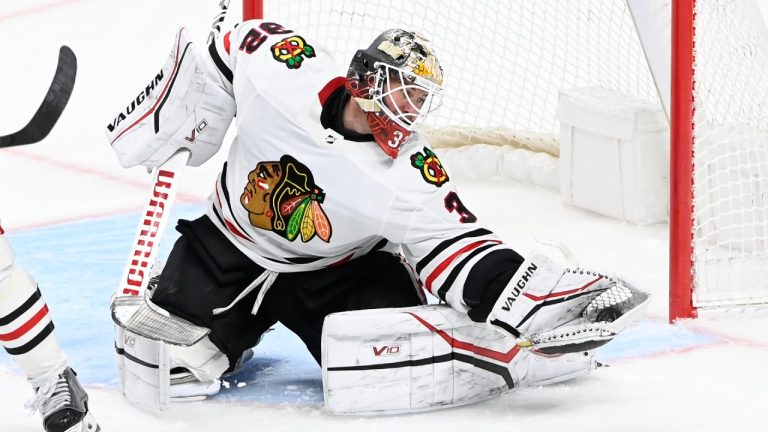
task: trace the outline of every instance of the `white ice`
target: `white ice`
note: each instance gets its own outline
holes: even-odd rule
[[[639,354],[616,355],[609,368],[602,368],[585,379],[549,387],[522,389],[480,404],[424,414],[369,418],[331,416],[318,405],[272,404],[225,400],[176,405],[161,414],[147,413],[128,404],[113,386],[88,386],[92,409],[105,431],[326,431],[390,430],[617,431],[730,431],[765,430],[763,408],[768,400],[768,339],[766,318],[738,314],[667,325],[668,225],[638,227],[561,205],[556,192],[511,182],[495,181],[459,181],[459,190],[465,203],[514,247],[525,254],[537,248],[536,238],[555,238],[564,242],[590,267],[612,271],[655,295],[646,321],[635,333]],[[59,45],[67,44],[78,54],[79,74],[73,98],[53,133],[39,145],[0,150],[0,216],[8,233],[22,233],[73,221],[83,221],[138,211],[146,198],[150,178],[141,168],[122,170],[104,138],[103,128],[164,61],[177,27],[186,23],[193,38],[202,44],[217,2],[193,0],[7,0],[0,3],[0,134],[9,133],[24,125],[41,100],[54,69]],[[0,366],[0,431],[41,431],[39,417],[28,415],[22,405],[33,393],[17,369]],[[201,203],[206,197],[226,153],[226,148],[202,167],[186,171],[179,202]],[[680,333],[702,335],[707,342],[681,346],[675,339]],[[68,323],[52,311],[58,332],[66,332]],[[101,306],[83,314],[82,319],[109,313]],[[128,244],[98,245],[126,251]],[[103,292],[105,303],[111,292]]]

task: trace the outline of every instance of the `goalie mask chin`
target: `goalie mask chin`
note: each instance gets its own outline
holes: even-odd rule
[[[439,107],[443,81],[442,70],[428,40],[419,34],[398,29],[392,29],[383,33],[366,49],[357,51],[350,65],[346,82],[346,89],[366,114],[370,128],[375,140],[384,152],[392,158],[396,158],[400,148],[409,138],[411,134],[424,120],[428,114]]]

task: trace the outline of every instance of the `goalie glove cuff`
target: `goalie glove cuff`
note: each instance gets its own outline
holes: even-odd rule
[[[499,327],[516,337],[520,337],[529,326],[532,316],[541,308],[537,306],[535,299],[550,294],[566,270],[565,267],[545,256],[535,255],[525,261],[518,269],[499,296],[486,320],[489,324]]]

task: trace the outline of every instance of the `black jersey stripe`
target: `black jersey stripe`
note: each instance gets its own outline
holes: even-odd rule
[[[362,365],[339,367],[328,367],[328,371],[355,371],[378,370],[419,366],[456,361],[462,362],[498,375],[502,377],[509,389],[514,388],[514,382],[508,368],[470,355],[456,352],[452,352],[444,355],[428,357],[426,358],[389,363],[369,365]]]
[[[34,293],[17,308],[7,315],[0,317],[0,326],[4,326],[9,324],[18,318],[24,313],[28,311],[42,296],[40,291],[38,287]]]
[[[279,259],[268,257],[263,257],[271,261],[281,263],[304,264],[315,262],[319,260],[323,259],[323,257],[282,257]]]
[[[52,333],[54,329],[54,325],[52,321],[42,329],[36,336],[26,343],[18,347],[13,348],[3,347],[7,352],[12,355],[17,355],[24,354],[30,351],[36,347],[46,338]]]
[[[214,39],[209,45],[208,50],[211,57],[215,65],[224,77],[228,80],[230,84],[233,83],[233,73],[220,56],[216,48]]]
[[[445,296],[455,281],[462,270],[469,262],[471,260],[479,254],[499,244],[492,243],[477,248],[465,257],[456,265],[453,268],[446,279],[438,290],[438,295],[441,300],[446,301]]]
[[[216,207],[217,206],[212,206],[212,207],[214,214],[223,227],[226,227],[226,224],[223,218],[220,214]]]
[[[379,242],[376,243],[369,253],[377,251],[385,247],[389,242],[386,238],[382,238]]]
[[[463,234],[453,238],[443,241],[421,260],[416,264],[416,271],[420,274],[423,269],[441,253],[456,243],[466,238],[476,237],[491,234],[491,231],[481,228]]]
[[[159,131],[160,126],[159,123],[160,117],[160,113],[164,105],[168,99],[173,89],[176,79],[178,76],[185,56],[188,50],[191,45],[191,42],[188,42],[184,49],[184,50],[178,63],[178,66],[175,74],[172,79],[166,92],[153,114],[154,124],[154,131],[156,135]]]

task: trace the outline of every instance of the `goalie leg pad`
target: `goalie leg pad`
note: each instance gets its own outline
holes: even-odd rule
[[[555,357],[545,357],[519,347],[515,338],[484,324],[473,322],[468,316],[445,305],[404,308],[365,310],[332,314],[325,318],[322,340],[322,366],[326,409],[334,414],[392,414],[431,410],[481,401],[522,385],[532,384],[536,385],[568,379],[585,373],[592,368],[591,354],[578,353]]]
[[[546,355],[534,350],[529,351],[525,350],[523,354],[527,364],[523,365],[521,360],[519,367],[520,381],[518,386],[540,386],[552,384],[575,379],[584,376],[596,367],[596,363],[594,359],[594,351],[589,351],[577,352],[559,355]]]
[[[115,325],[115,337],[121,385],[125,396],[131,403],[142,408],[152,410],[165,410],[172,401],[182,401],[201,400],[220,391],[220,377],[230,364],[228,358],[215,347],[207,337],[190,346],[171,345],[159,340],[152,339]],[[171,370],[181,370],[172,375]]]
[[[163,342],[147,338],[115,325],[115,337],[121,383],[123,392],[128,401],[141,408],[152,410],[162,410],[168,408],[170,401],[170,361],[168,356],[167,345]]]

